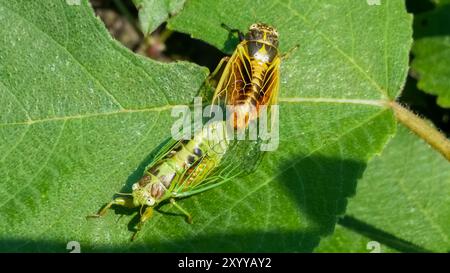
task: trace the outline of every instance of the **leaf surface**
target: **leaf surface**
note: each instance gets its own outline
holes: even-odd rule
[[[299,48],[283,61],[280,96],[280,141],[278,150],[268,153],[255,173],[212,190],[184,200],[179,203],[194,215],[194,224],[188,225],[171,206],[162,207],[144,227],[136,242],[128,242],[134,222],[130,211],[117,210],[97,221],[86,221],[84,217],[94,212],[117,192],[136,181],[155,150],[170,134],[170,110],[174,104],[189,104],[205,79],[205,69],[186,63],[162,64],[134,55],[112,40],[85,0],[80,6],[66,5],[64,1],[2,1],[0,7],[1,34],[5,42],[0,43],[1,165],[2,180],[0,214],[1,249],[11,251],[64,251],[68,241],[81,242],[82,251],[313,251],[322,237],[333,232],[337,217],[345,212],[348,197],[354,194],[357,181],[362,175],[368,160],[375,154],[380,153],[388,139],[395,133],[396,126],[392,113],[383,103],[398,96],[406,76],[411,38],[411,18],[406,12],[403,1],[383,1],[381,6],[369,6],[363,1],[321,1],[269,2],[217,1],[212,5],[205,1],[189,1],[179,15],[169,22],[171,28],[188,33],[229,52],[234,42],[220,26],[222,22],[244,30],[256,20],[274,24],[280,32],[282,53],[299,44]]]
[[[349,203],[346,214],[335,234],[329,238],[322,240],[320,247],[315,251],[338,252],[342,251],[361,252],[368,252],[365,245],[371,241],[376,241],[383,245],[380,250],[384,252],[398,251],[407,252],[448,252],[450,248],[450,222],[449,213],[450,205],[450,176],[449,163],[438,153],[404,127],[400,126],[397,134],[389,143],[380,156],[376,157],[369,163],[362,179],[358,182],[357,194]]]

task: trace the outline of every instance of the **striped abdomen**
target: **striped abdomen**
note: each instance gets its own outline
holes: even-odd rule
[[[177,179],[196,162],[203,152],[198,146],[193,139],[189,141],[181,141],[175,146],[158,162],[144,172],[144,176],[139,181],[139,185],[144,188],[147,184],[152,183],[150,191],[152,197],[156,199],[160,199]]]
[[[262,88],[264,85],[264,78],[265,78],[268,66],[266,63],[262,63],[254,59],[250,61],[251,73],[250,83],[245,85],[243,89],[240,93],[236,101],[237,104],[248,104],[254,107],[258,107],[261,103],[261,100],[264,96],[265,92]]]
[[[231,103],[234,107],[233,119],[235,128],[246,128],[249,122],[257,118],[260,105],[265,104],[264,98],[266,90],[264,88],[265,79],[267,72],[268,64],[252,58],[247,64],[250,70],[249,78],[242,81],[241,86],[236,86],[238,89],[237,95],[233,98]]]

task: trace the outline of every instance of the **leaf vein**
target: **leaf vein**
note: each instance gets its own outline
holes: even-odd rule
[[[15,12],[16,11],[8,10],[12,13],[16,15],[16,17],[20,18],[33,28],[41,33],[50,40],[54,42],[54,44],[58,46],[70,56],[73,60],[80,65],[80,66],[86,73],[89,76],[102,87],[107,96],[109,96],[113,103],[121,109],[125,109],[110,91],[104,86],[102,82],[91,73],[89,71],[86,66],[82,63],[65,47],[50,35],[35,25],[26,18],[24,17],[20,14]]]
[[[64,129],[66,122],[67,121],[63,121],[61,128],[57,137],[52,147],[49,151],[49,154],[45,160],[42,164],[41,168],[30,178],[28,182],[19,189],[16,193],[12,194],[10,198],[6,199],[3,203],[0,204],[0,208],[2,207],[17,196],[22,191],[30,186],[38,175],[44,170],[54,153],[56,149],[63,134]]]

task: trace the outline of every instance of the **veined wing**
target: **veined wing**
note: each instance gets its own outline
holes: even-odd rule
[[[281,59],[278,55],[268,68],[263,82],[262,89],[264,91],[264,95],[261,101],[261,105],[266,105],[269,107],[276,104],[278,100],[278,96],[280,84],[280,67]]]
[[[218,84],[215,91],[213,99],[213,104],[218,105],[228,104],[232,104],[237,99],[239,95],[243,93],[246,85],[250,84],[252,72],[250,62],[250,58],[246,49],[245,41],[238,45],[236,49],[233,54],[228,61],[224,70],[221,76]]]
[[[162,147],[158,149],[158,151],[151,161],[147,166],[145,170],[147,171],[148,170],[153,167],[157,164],[161,163],[162,160],[167,157],[170,157],[170,153],[174,151],[183,144],[184,140],[176,140],[172,138],[168,139],[166,142]]]
[[[210,161],[211,165],[204,170],[203,178],[195,181],[194,183],[188,184],[183,184],[189,177],[189,170],[184,176],[183,181],[180,181],[179,185],[183,185],[183,188],[174,189],[177,197],[185,197],[209,190],[232,180],[252,173],[259,164],[265,153],[263,153],[260,149],[261,140],[233,140],[228,142],[228,148],[225,154],[220,159],[220,161]],[[203,162],[210,160],[211,154],[205,154],[192,171],[196,171],[196,168],[200,168]]]

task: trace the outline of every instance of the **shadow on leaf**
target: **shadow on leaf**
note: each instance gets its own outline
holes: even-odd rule
[[[338,220],[339,224],[344,227],[360,234],[366,237],[376,241],[401,252],[412,253],[428,253],[432,251],[423,248],[393,235],[382,230],[376,228],[371,225],[364,222],[360,220],[350,216],[346,216]]]
[[[355,192],[356,181],[361,175],[365,165],[359,162],[315,156],[299,156],[278,164],[278,176],[276,171],[270,178],[271,180],[265,187],[281,189],[281,193],[285,193],[294,201],[293,206],[301,210],[302,219],[289,219],[293,221],[301,221],[303,228],[297,230],[269,229],[255,231],[242,228],[238,222],[230,224],[230,228],[226,228],[223,233],[212,232],[207,229],[193,237],[149,241],[151,229],[141,231],[148,234],[130,245],[82,245],[82,252],[110,252],[133,251],[140,252],[144,251],[157,252],[312,252],[319,242],[321,237],[329,234],[333,231],[338,215],[343,214],[346,206],[346,198]],[[54,251],[65,252],[65,242],[53,242],[4,239],[2,243],[2,251]],[[151,153],[140,165],[138,169],[129,177],[128,186],[139,179],[141,173],[152,157]],[[179,221],[179,216],[169,216],[164,208],[161,213],[163,217],[169,217],[171,221]],[[191,211],[194,216],[194,224],[189,228],[200,229],[204,223],[195,221],[195,211]],[[202,203],[203,198],[208,198],[207,193],[198,195],[198,203]],[[231,213],[239,213],[240,206],[236,206]],[[258,170],[262,170],[267,165],[264,161]],[[133,224],[137,220],[130,219],[129,230]],[[125,215],[138,210],[126,210]],[[264,181],[252,180],[251,183],[260,183]],[[124,212],[122,207],[115,212]],[[220,221],[214,225],[223,225]],[[232,181],[228,185],[233,188]],[[280,199],[282,203],[287,199]],[[222,206],[226,208],[227,202]],[[278,206],[284,207],[283,203]]]
[[[292,199],[300,212],[301,219],[294,219],[304,224],[302,229],[296,230],[270,229],[266,230],[250,231],[242,228],[238,222],[230,224],[230,228],[225,228],[223,233],[211,232],[207,229],[195,236],[183,238],[170,239],[169,233],[165,240],[148,240],[151,236],[151,229],[142,230],[147,234],[135,242],[116,245],[93,245],[81,242],[81,252],[227,252],[312,252],[319,243],[321,238],[332,233],[339,216],[344,214],[348,198],[355,193],[356,182],[361,176],[365,167],[364,163],[352,160],[336,159],[319,156],[298,156],[290,160],[279,162],[278,172],[265,187],[281,187],[283,192]],[[67,242],[30,240],[24,239],[3,239],[1,241],[1,252],[65,252]],[[156,212],[177,221],[180,216],[163,209]],[[351,228],[356,225],[351,224],[350,228],[366,236],[367,228]],[[200,229],[204,223],[195,221],[195,211],[191,211],[194,215],[194,223],[190,227],[197,229],[195,225]],[[130,176],[130,183],[139,178],[139,169]],[[133,230],[136,219],[134,218],[129,221],[128,229]],[[151,155],[142,162],[140,169],[147,165]],[[203,198],[209,198],[200,193],[198,200],[201,204]],[[239,213],[240,205],[233,209],[233,213]],[[222,225],[219,218],[217,225]],[[118,209],[116,213],[120,213],[122,209]],[[267,165],[263,163],[261,167]],[[227,204],[223,204],[225,208]]]
[[[302,212],[306,214],[306,218],[311,228],[320,237],[328,235],[332,233],[337,220],[337,217],[344,214],[347,203],[347,198],[355,194],[357,181],[361,176],[366,166],[365,163],[352,160],[330,158],[318,156],[299,156],[295,159],[281,164],[281,166],[290,166],[280,175],[279,180],[286,189],[286,193],[295,201]]]

